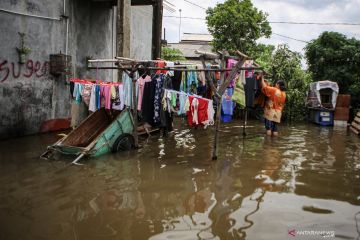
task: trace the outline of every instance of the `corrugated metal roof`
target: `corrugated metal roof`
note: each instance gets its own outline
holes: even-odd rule
[[[207,42],[211,42],[213,40],[213,36],[209,34],[205,34],[191,33],[183,33],[181,40],[182,41],[194,41]]]
[[[183,54],[185,58],[196,58],[200,56],[197,54],[195,54],[195,50],[206,52],[212,52],[212,46],[208,44],[197,44],[179,43],[170,43],[172,44],[168,44],[168,47],[179,49]]]

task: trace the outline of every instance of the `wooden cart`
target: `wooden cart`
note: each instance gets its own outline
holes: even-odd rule
[[[116,111],[110,114],[103,108],[89,115],[76,129],[75,129],[54,144],[48,147],[47,151],[40,157],[49,159],[56,152],[63,154],[76,156],[76,159],[71,163],[76,164],[85,156],[96,157],[111,152],[115,152],[123,150],[128,150],[134,146],[134,139],[133,135],[134,129],[134,122],[131,114],[128,109],[123,110],[122,112]]]

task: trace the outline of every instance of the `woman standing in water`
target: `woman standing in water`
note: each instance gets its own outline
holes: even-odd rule
[[[275,87],[271,87],[264,79],[264,75],[260,75],[258,79],[259,81],[261,78],[261,83],[262,91],[267,98],[264,109],[264,113],[266,133],[269,136],[278,136],[278,131],[277,124],[281,122],[282,111],[284,107],[286,99],[285,89],[285,82],[282,80],[278,80],[275,85]]]

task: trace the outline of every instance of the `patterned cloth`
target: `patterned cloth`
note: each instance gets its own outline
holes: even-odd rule
[[[161,120],[160,119],[161,101],[162,100],[161,98],[163,83],[164,79],[164,75],[159,76],[157,75],[156,79],[155,92],[154,109],[154,122],[155,124],[160,123]]]

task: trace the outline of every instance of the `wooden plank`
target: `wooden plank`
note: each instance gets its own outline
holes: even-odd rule
[[[360,125],[354,122],[352,122],[351,126],[360,131]]]
[[[350,125],[350,130],[354,133],[358,135],[359,135],[359,131],[354,128],[351,126]]]
[[[355,117],[354,121],[359,124],[360,124],[360,117]]]

